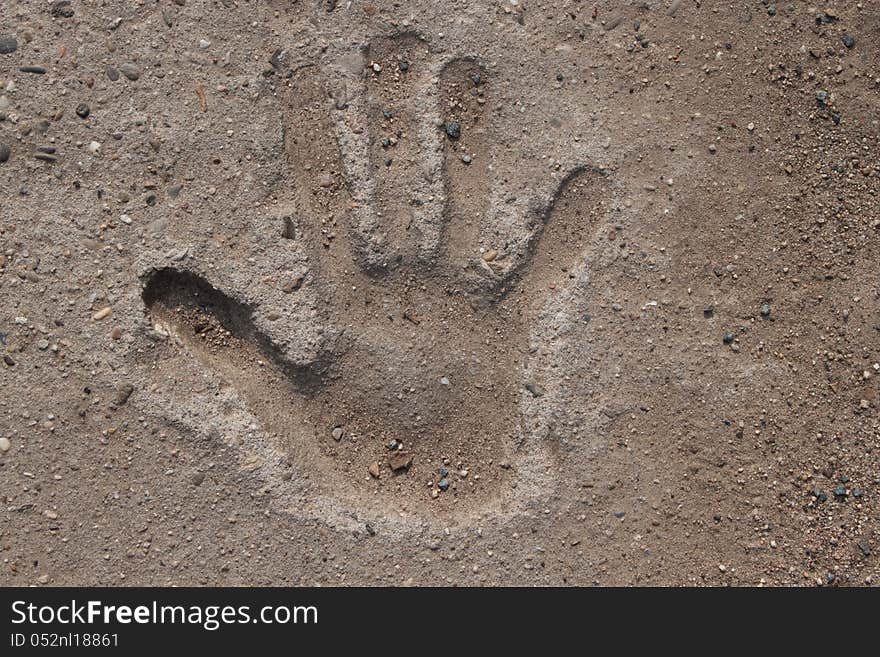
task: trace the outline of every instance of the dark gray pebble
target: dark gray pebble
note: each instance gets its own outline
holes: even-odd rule
[[[6,144],[0,143],[0,163],[5,163],[10,158],[11,154],[11,148]]]
[[[71,0],[57,0],[53,4],[51,11],[51,14],[56,17],[69,18],[73,17],[75,12],[71,5]]]
[[[112,81],[117,81],[119,78],[119,71],[115,68],[111,66],[108,66],[105,71],[108,78]]]
[[[855,46],[855,39],[848,35],[843,35],[842,41],[846,48],[850,49]]]
[[[30,65],[22,66],[19,70],[24,73],[41,74],[41,75],[46,73],[46,69],[42,66]]]
[[[449,490],[448,489],[450,484],[449,483],[448,479],[444,478],[442,478],[438,483],[438,488],[443,491]]]
[[[10,54],[15,52],[18,47],[18,43],[15,37],[11,35],[7,35],[3,34],[5,35],[0,35],[0,54]]]
[[[535,397],[539,397],[543,396],[544,392],[542,388],[531,382],[527,382],[524,387],[525,387],[527,391],[531,393]]]
[[[44,161],[48,163],[54,163],[57,161],[57,157],[54,155],[46,153],[37,152],[34,155],[35,158],[39,160]]]
[[[723,337],[723,342],[728,345],[732,343],[735,339],[735,335],[731,332],[726,332]]]
[[[445,131],[448,137],[455,140],[459,138],[461,133],[461,127],[459,123],[455,121],[451,121],[445,124]]]
[[[90,108],[86,103],[82,103],[77,106],[75,111],[79,117],[84,119],[88,117],[90,113]]]

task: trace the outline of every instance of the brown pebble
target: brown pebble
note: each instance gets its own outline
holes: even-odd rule
[[[380,475],[380,466],[378,462],[374,462],[369,465],[369,472],[372,477],[378,479]]]
[[[411,455],[404,451],[396,451],[389,459],[389,465],[393,471],[397,471],[406,469],[410,467],[413,460]]]
[[[122,329],[120,327],[116,326],[111,331],[110,335],[111,339],[115,340],[119,340],[122,337],[123,333]]]

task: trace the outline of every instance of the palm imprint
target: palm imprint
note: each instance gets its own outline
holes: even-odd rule
[[[317,67],[302,68],[292,77],[284,100],[285,188],[278,193],[277,230],[283,244],[307,252],[308,271],[285,282],[285,292],[296,296],[313,285],[321,301],[316,319],[325,329],[312,361],[292,363],[255,323],[253,303],[223,291],[223,286],[181,266],[158,267],[148,275],[142,297],[153,322],[174,335],[199,362],[235,387],[265,431],[276,438],[277,449],[320,494],[333,497],[352,509],[411,509],[434,513],[483,511],[501,503],[519,485],[527,461],[552,470],[552,448],[532,439],[521,418],[523,400],[541,403],[541,383],[525,379],[531,329],[545,303],[575,275],[606,212],[607,192],[604,177],[587,166],[568,174],[548,203],[521,206],[531,239],[524,244],[495,243],[485,219],[508,199],[494,193],[492,121],[496,92],[490,71],[474,57],[436,64],[427,44],[416,35],[405,34],[374,41],[363,53],[363,74],[345,83],[326,83]]]

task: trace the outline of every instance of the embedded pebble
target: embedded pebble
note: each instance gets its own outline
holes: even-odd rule
[[[92,319],[96,321],[102,320],[111,315],[112,311],[111,307],[108,306],[101,309],[96,312],[92,315]]]
[[[535,384],[530,382],[527,382],[524,387],[525,387],[527,391],[531,393],[535,397],[539,397],[543,396],[544,392],[542,388]]]
[[[56,0],[53,5],[51,11],[52,15],[56,17],[69,18],[73,17],[75,13],[74,9],[71,6],[71,0]]]
[[[0,54],[13,54],[18,48],[18,42],[14,36],[5,34],[0,36]]]
[[[132,81],[138,80],[141,74],[140,70],[133,64],[126,63],[119,66],[119,71],[128,79]]]
[[[412,456],[403,451],[396,451],[389,459],[389,465],[393,471],[397,471],[406,469],[410,467],[412,463]]]
[[[114,403],[117,407],[125,404],[134,391],[134,385],[127,383],[118,387],[115,396]]]
[[[8,452],[11,447],[11,443],[9,439],[5,437],[0,437],[0,452]]]
[[[342,427],[338,426],[333,429],[331,434],[333,439],[338,442],[342,439],[344,431],[343,431]]]

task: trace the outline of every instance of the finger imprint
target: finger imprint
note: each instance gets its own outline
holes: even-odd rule
[[[604,174],[590,167],[582,167],[570,173],[560,185],[550,203],[540,215],[528,246],[528,252],[519,272],[521,290],[526,292],[528,298],[539,301],[566,283],[569,278],[574,278],[576,269],[581,265],[601,223],[606,217],[608,210],[608,184]]]
[[[421,115],[417,102],[428,73],[428,47],[416,34],[406,33],[376,40],[370,44],[365,62],[366,66],[368,99],[367,103],[368,123],[372,132],[370,147],[371,168],[376,184],[373,202],[381,235],[393,265],[416,253],[421,237],[413,223],[417,206],[425,202],[420,192],[426,184],[420,158],[423,150],[419,138]]]
[[[445,66],[440,77],[440,111],[443,119],[444,161],[444,180],[446,188],[445,229],[445,257],[457,278],[467,270],[474,270],[479,251],[480,224],[488,209],[488,168],[490,160],[490,144],[488,130],[484,117],[488,111],[489,89],[487,72],[477,61],[458,58]]]
[[[352,236],[350,195],[338,143],[332,113],[333,102],[317,67],[307,67],[299,71],[292,80],[284,98],[283,130],[286,156],[290,171],[293,216],[283,216],[279,229],[284,238],[300,241],[307,247],[313,266],[318,270],[320,280],[336,282],[341,290],[347,290],[357,283],[359,268],[355,265],[356,255]]]

